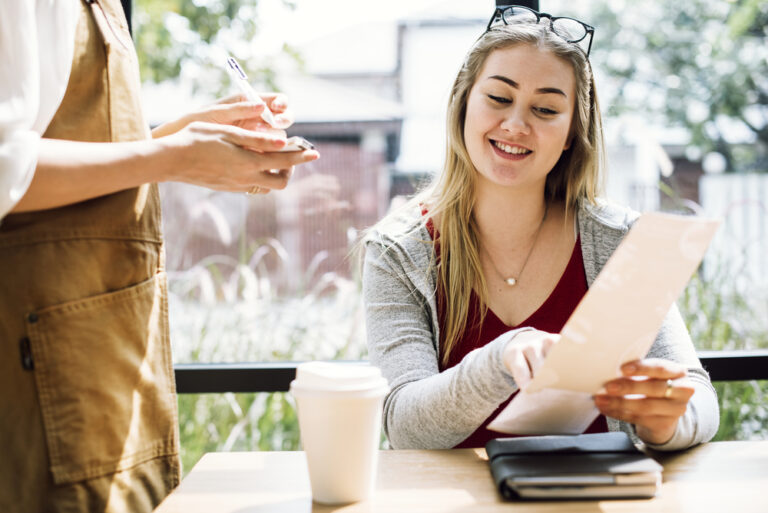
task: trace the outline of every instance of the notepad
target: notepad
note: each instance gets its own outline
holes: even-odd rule
[[[666,315],[698,266],[719,224],[717,220],[649,212],[639,218],[608,261],[561,331],[561,339],[552,349],[532,380],[487,427],[492,430],[518,434],[581,434],[599,414],[590,397],[606,382],[620,376],[620,366],[628,361],[644,358],[649,350]]]
[[[486,447],[492,475],[502,496],[509,499],[639,498],[655,497],[660,487],[662,467],[655,461],[637,449],[626,434],[621,432],[572,436],[550,436],[497,439],[489,441]]]

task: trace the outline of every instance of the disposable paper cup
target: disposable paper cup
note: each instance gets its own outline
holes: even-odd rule
[[[382,402],[389,389],[378,368],[366,365],[320,362],[309,362],[298,365],[296,379],[291,383],[290,390],[296,400],[301,439],[307,460],[313,500],[323,504],[341,504],[364,500],[371,495],[375,483],[381,426]]]

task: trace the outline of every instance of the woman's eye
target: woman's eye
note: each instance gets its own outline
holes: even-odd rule
[[[511,100],[506,98],[496,96],[488,94],[488,98],[497,103],[502,104],[507,104],[511,103]]]
[[[547,116],[549,116],[557,114],[558,112],[552,109],[546,108],[537,108],[536,110],[541,114]]]

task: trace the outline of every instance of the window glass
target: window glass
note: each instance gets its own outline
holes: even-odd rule
[[[357,247],[360,235],[387,212],[393,201],[408,195],[441,168],[445,141],[444,113],[450,87],[468,46],[483,32],[494,7],[492,2],[415,0],[383,2],[340,0],[200,0],[135,0],[134,29],[141,62],[147,116],[155,125],[235,91],[222,66],[228,55],[236,56],[258,90],[279,90],[287,93],[297,121],[288,132],[311,140],[321,153],[321,160],[297,168],[288,189],[255,196],[217,192],[180,184],[162,184],[174,358],[177,363],[366,358]],[[768,245],[768,9],[765,2],[714,0],[623,2],[542,0],[540,10],[583,20],[596,28],[590,56],[604,118],[608,165],[607,198],[642,211],[658,210],[723,218],[723,224],[703,263],[678,302],[698,349],[752,349],[768,347],[768,273],[764,272]],[[766,429],[768,414],[757,406],[750,410],[754,431],[730,431],[728,436],[746,437]],[[765,382],[747,384],[739,393],[765,398]],[[276,434],[269,448],[285,448],[285,436]],[[216,448],[233,448],[229,433]],[[255,401],[264,413],[272,399]]]

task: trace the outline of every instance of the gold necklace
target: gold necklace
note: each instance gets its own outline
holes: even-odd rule
[[[548,208],[548,203],[545,203],[545,211],[535,234],[533,242],[523,263],[520,270],[517,275],[517,277],[512,276],[506,277],[500,271],[487,249],[485,251],[492,266],[497,275],[509,286],[513,286],[517,284],[535,247],[544,222],[547,216]]]

